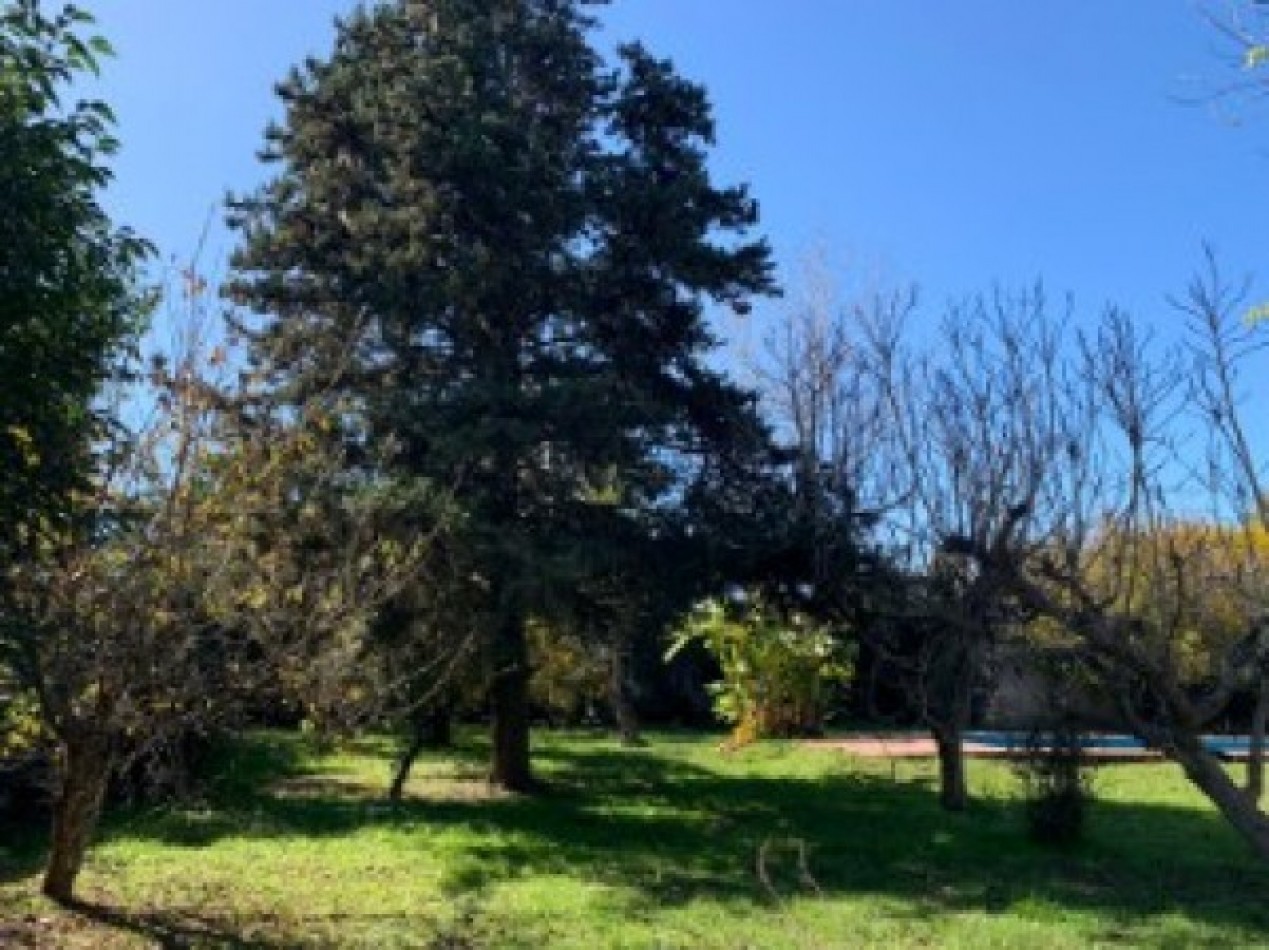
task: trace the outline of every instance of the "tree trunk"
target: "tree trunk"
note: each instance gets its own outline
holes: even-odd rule
[[[517,611],[511,611],[501,623],[491,650],[492,667],[490,688],[492,757],[489,780],[491,784],[516,792],[533,792],[536,786],[530,764],[529,677],[528,649],[523,616]]]
[[[408,779],[414,763],[426,743],[417,732],[410,738],[409,743],[403,751],[397,763],[388,794],[388,798],[393,804],[402,801],[404,786]]]
[[[934,680],[925,687],[933,692],[933,705],[925,712],[936,745],[939,762],[940,784],[939,793],[941,806],[948,811],[959,812],[967,809],[969,800],[964,752],[964,732],[969,727],[975,683],[979,672],[979,660],[982,649],[982,637],[960,634],[942,645],[942,654],[931,673]]]
[[[629,634],[621,634],[613,648],[610,669],[609,696],[620,740],[623,745],[634,747],[643,744],[638,716],[630,697],[628,673],[629,662],[633,646]]]
[[[939,795],[940,804],[946,811],[961,812],[967,808],[969,799],[964,756],[962,729],[957,723],[935,725],[931,730],[937,747],[940,780]]]
[[[73,904],[75,883],[84,861],[89,843],[97,827],[111,767],[109,742],[100,735],[70,736],[64,740],[53,810],[50,848],[42,885],[43,894],[61,904]]]
[[[404,788],[418,755],[426,748],[450,748],[452,744],[452,707],[447,703],[414,712],[410,718],[410,735],[398,761],[388,795],[390,802],[399,803],[402,799]]]
[[[1257,688],[1257,697],[1250,730],[1246,781],[1246,793],[1251,804],[1258,806],[1264,792],[1264,754],[1266,722],[1269,717],[1269,677],[1262,675]]]
[[[1269,860],[1269,818],[1257,808],[1244,790],[1239,788],[1215,756],[1205,750],[1196,736],[1173,740],[1165,750],[1183,769],[1188,777],[1211,801],[1260,858]]]

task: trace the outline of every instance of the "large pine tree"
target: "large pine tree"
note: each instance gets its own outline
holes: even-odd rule
[[[264,157],[277,168],[273,180],[253,196],[233,202],[231,219],[242,235],[231,292],[262,319],[254,350],[284,399],[335,381],[372,437],[395,440],[401,474],[451,486],[464,511],[460,540],[487,601],[482,612],[493,725],[492,781],[516,790],[530,787],[525,621],[602,562],[602,548],[647,535],[700,469],[699,460],[740,433],[757,431],[752,399],[703,362],[714,345],[702,309],[709,298],[741,307],[748,296],[773,290],[768,248],[748,236],[757,207],[744,188],[716,188],[706,168],[714,128],[705,92],[638,46],[622,47],[614,64],[605,63],[588,41],[594,23],[578,0],[398,0],[362,8],[340,23],[332,56],[306,62],[279,85],[286,121],[268,132]]]

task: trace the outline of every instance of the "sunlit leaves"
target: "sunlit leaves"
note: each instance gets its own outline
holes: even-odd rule
[[[22,0],[0,7],[0,257],[0,375],[5,387],[0,405],[0,560],[12,558],[51,525],[63,523],[75,494],[83,492],[92,463],[91,446],[106,424],[93,399],[115,374],[143,320],[147,300],[137,289],[136,267],[150,247],[128,231],[115,228],[99,204],[98,193],[111,177],[104,160],[115,148],[113,113],[104,102],[72,99],[77,74],[95,71],[110,45],[82,32],[92,18],[71,4],[56,12],[45,12],[48,4]]]
[[[1107,526],[1093,538],[1083,569],[1085,584],[1116,614],[1139,622],[1124,628],[1134,630],[1138,647],[1168,665],[1184,681],[1199,684],[1215,674],[1229,647],[1247,633],[1249,622],[1269,605],[1269,534],[1259,523],[1221,523],[1179,520],[1150,532],[1129,533]]]
[[[709,600],[698,606],[679,628],[667,656],[671,658],[693,643],[701,643],[719,663],[724,678],[712,687],[717,714],[734,726],[732,741],[739,746],[763,737],[788,736],[816,730],[822,725],[830,685],[848,680],[852,667],[852,652],[835,630],[796,612],[780,612],[753,595],[735,601]]]

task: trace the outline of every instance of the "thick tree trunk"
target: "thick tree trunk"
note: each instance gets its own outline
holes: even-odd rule
[[[1264,754],[1266,722],[1269,717],[1269,678],[1262,675],[1257,691],[1257,696],[1250,731],[1246,781],[1246,794],[1252,804],[1258,806],[1264,791]]]
[[[962,730],[957,723],[932,726],[932,732],[936,745],[939,764],[939,803],[946,811],[960,812],[967,808],[969,799],[966,775]]]
[[[936,746],[939,763],[940,784],[939,793],[941,806],[946,810],[956,812],[964,811],[968,807],[969,799],[964,752],[964,732],[969,727],[975,684],[978,674],[983,641],[962,635],[943,645],[944,652],[933,671],[933,681],[925,687],[932,692],[933,702],[926,715]]]
[[[1165,750],[1184,770],[1187,776],[1211,801],[1260,858],[1269,860],[1269,818],[1257,808],[1244,790],[1239,788],[1216,757],[1205,750],[1196,736],[1177,739]]]
[[[73,904],[75,883],[82,867],[89,843],[98,824],[111,766],[110,746],[103,736],[89,735],[67,738],[63,744],[58,780],[58,788],[54,802],[50,848],[42,886],[43,894],[63,905]]]
[[[621,744],[628,746],[638,746],[643,744],[638,716],[631,699],[628,674],[630,657],[633,647],[629,635],[621,635],[613,649],[610,668],[609,696]]]
[[[529,658],[523,615],[514,611],[501,623],[491,650],[492,666],[490,687],[492,754],[489,782],[513,792],[533,792],[536,787],[531,768],[530,753]]]

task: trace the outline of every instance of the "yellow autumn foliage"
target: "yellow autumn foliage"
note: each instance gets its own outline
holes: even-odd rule
[[[1145,645],[1179,671],[1184,680],[1195,681],[1211,675],[1224,650],[1248,632],[1249,623],[1269,605],[1269,531],[1258,522],[1224,523],[1179,520],[1151,532],[1131,534],[1108,528],[1099,533],[1085,564],[1085,581],[1092,593],[1111,604],[1114,611],[1140,621],[1139,629]]]

